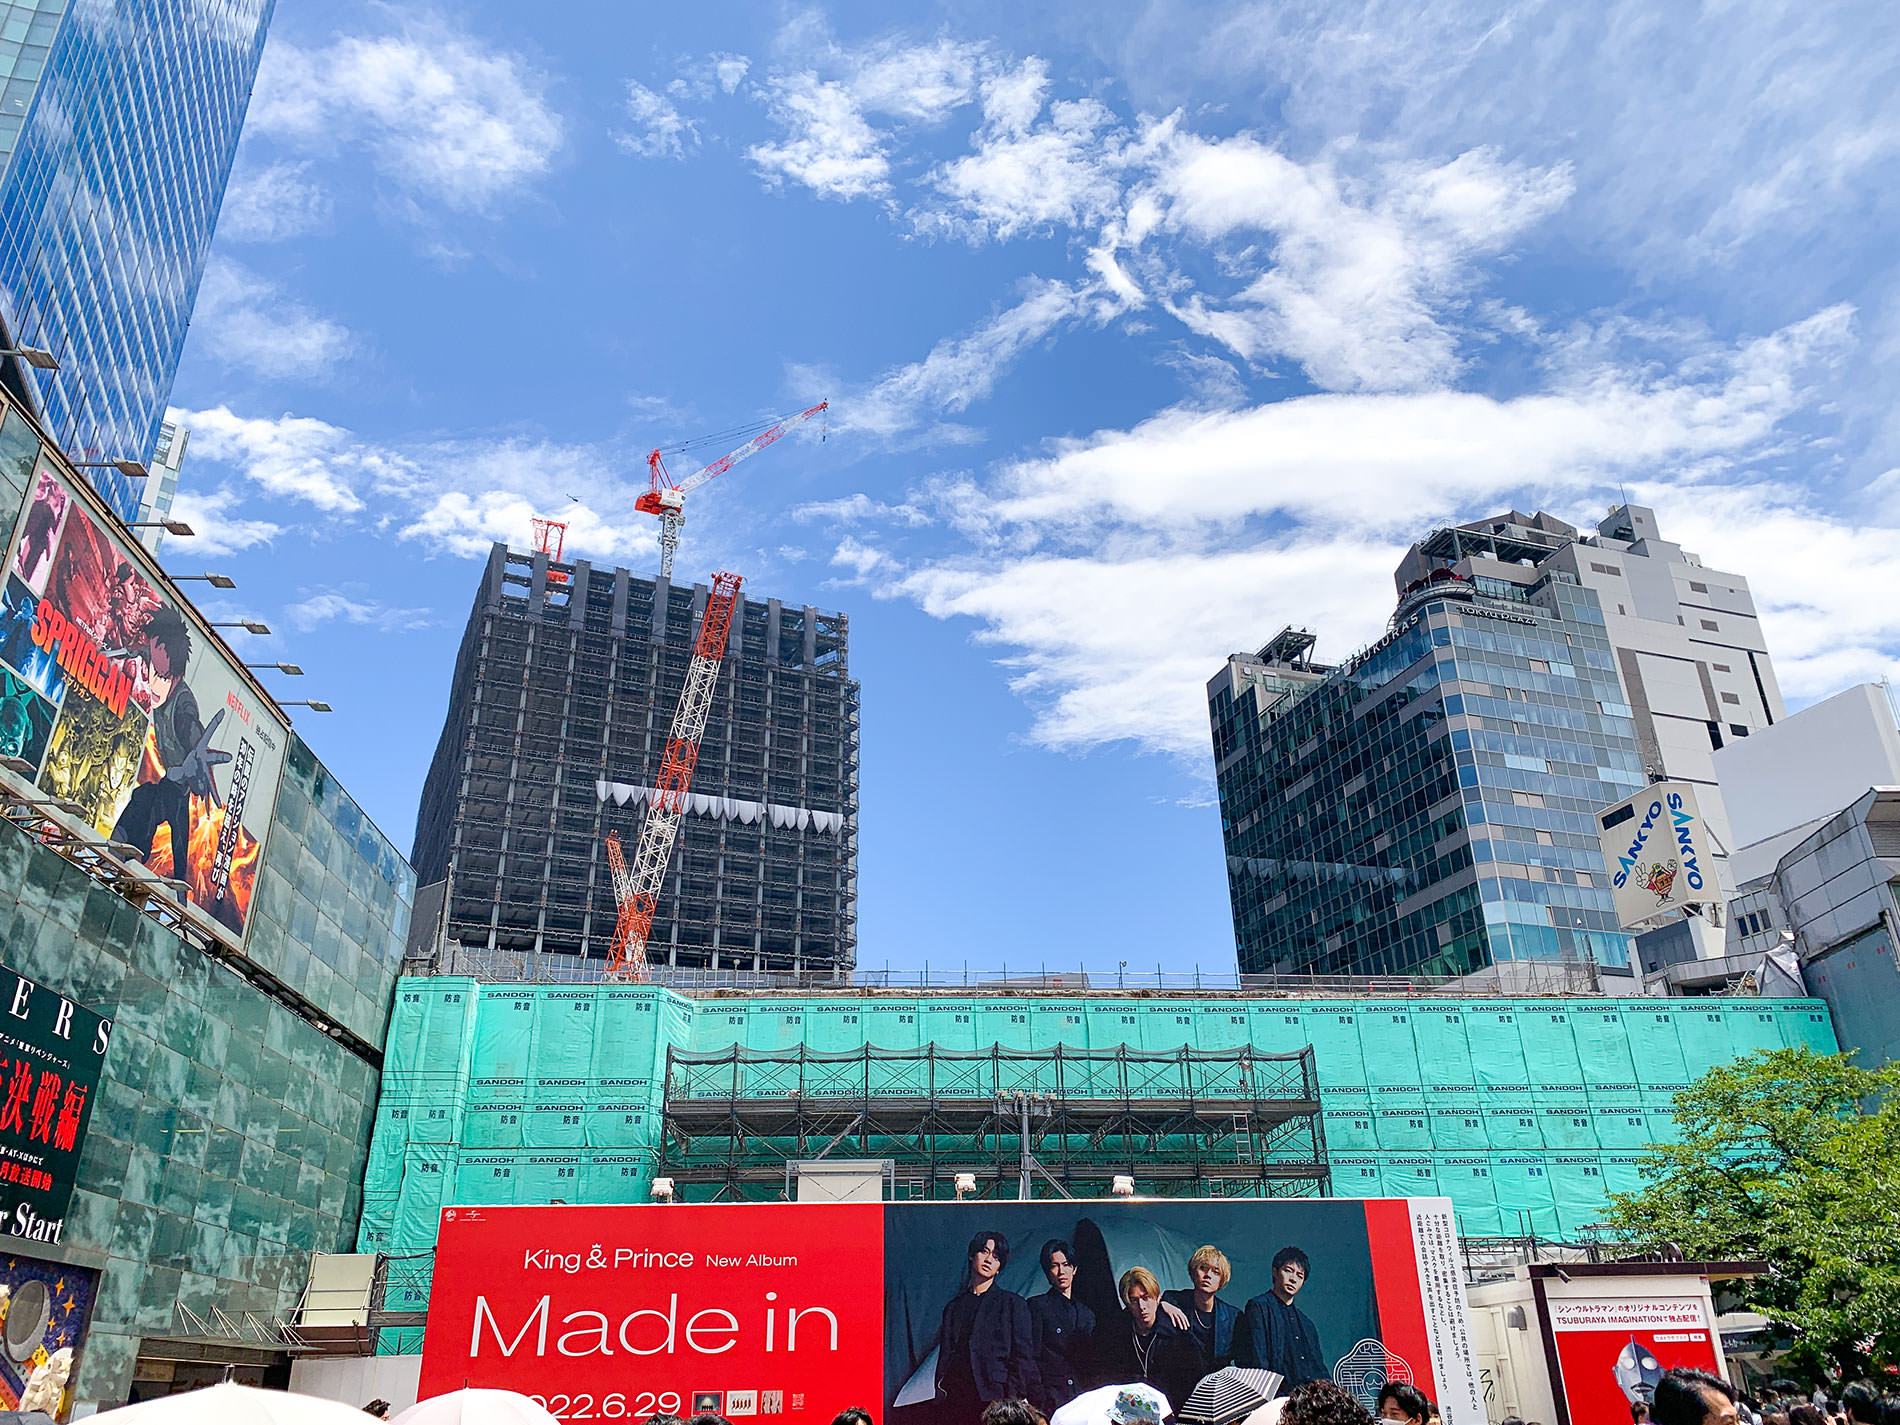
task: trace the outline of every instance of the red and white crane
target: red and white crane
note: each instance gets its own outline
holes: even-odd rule
[[[631,867],[621,863],[618,836],[609,835],[608,848],[620,913],[610,954],[609,973],[629,972],[639,981],[648,978],[646,950],[658,896],[683,813],[742,581],[739,575],[721,571],[715,575],[671,730],[658,783],[647,803],[646,816]]]
[[[680,528],[684,521],[683,500],[687,494],[778,440],[792,429],[829,409],[827,401],[776,422],[736,449],[676,482],[667,470],[660,450],[656,449],[649,454],[650,490],[636,500],[636,509],[660,517],[660,533],[661,575],[671,581]]]

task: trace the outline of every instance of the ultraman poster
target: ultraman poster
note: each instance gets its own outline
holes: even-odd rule
[[[1051,1415],[1087,1394],[1139,1386],[1176,1411],[1201,1378],[1229,1363],[1270,1372],[1274,1391],[1326,1377],[1369,1404],[1389,1380],[1411,1382],[1437,1402],[1445,1425],[1483,1425],[1449,1202],[1440,1199],[1085,1200],[502,1207],[452,1207],[442,1210],[419,1390],[422,1398],[470,1385],[528,1392],[564,1422],[714,1412],[745,1425],[825,1425],[843,1408],[864,1407],[880,1425],[975,1425],[988,1401],[1023,1396]]]
[[[7,560],[0,598],[0,755],[31,763],[39,788],[79,804],[96,831],[130,847],[152,872],[188,883],[190,899],[238,943],[242,939],[287,740],[286,726],[258,701],[196,616],[164,593],[146,565],[43,459]]]

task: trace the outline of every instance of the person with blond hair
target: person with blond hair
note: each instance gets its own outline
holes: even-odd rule
[[[1153,1274],[1141,1266],[1125,1271],[1119,1281],[1119,1296],[1125,1308],[1118,1320],[1099,1326],[1095,1337],[1100,1350],[1100,1375],[1106,1383],[1125,1385],[1146,1383],[1163,1392],[1177,1413],[1199,1380],[1212,1369],[1207,1357],[1192,1333],[1178,1328],[1161,1313],[1161,1289]]]
[[[1232,1280],[1232,1269],[1228,1257],[1217,1247],[1205,1244],[1194,1251],[1188,1261],[1188,1273],[1193,1288],[1168,1291],[1162,1294],[1162,1312],[1176,1328],[1191,1333],[1215,1370],[1237,1363],[1238,1351],[1246,1339],[1238,1330],[1242,1311],[1216,1294]]]

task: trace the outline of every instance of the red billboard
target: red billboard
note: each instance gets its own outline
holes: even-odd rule
[[[1270,1369],[1291,1384],[1326,1375],[1368,1402],[1388,1380],[1410,1380],[1439,1402],[1445,1425],[1482,1425],[1449,1203],[1444,1200],[1292,1200],[1072,1201],[854,1204],[743,1204],[446,1208],[442,1214],[422,1365],[422,1397],[472,1385],[527,1392],[563,1420],[613,1420],[712,1410],[741,1425],[827,1425],[843,1407],[865,1407],[879,1425],[971,1425],[987,1400],[1023,1395],[1050,1413],[1089,1389],[1144,1381],[1176,1400],[1204,1373],[1230,1363]]]
[[[1548,1307],[1562,1375],[1562,1387],[1572,1425],[1627,1425],[1634,1401],[1649,1402],[1664,1372],[1683,1366],[1722,1375],[1717,1337],[1704,1296],[1681,1295],[1606,1299],[1550,1298]]]

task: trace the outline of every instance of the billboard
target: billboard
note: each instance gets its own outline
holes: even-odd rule
[[[96,832],[129,846],[151,871],[189,884],[189,898],[236,944],[241,943],[286,747],[287,727],[256,696],[196,615],[167,594],[136,553],[42,457],[0,577],[0,754],[30,763],[39,788],[79,804]]]
[[[1548,1305],[1569,1419],[1575,1422],[1620,1422],[1631,1418],[1630,1406],[1637,1401],[1648,1404],[1664,1371],[1687,1366],[1722,1376],[1716,1334],[1705,1297],[1696,1295],[1603,1299],[1550,1298]]]
[[[474,1384],[531,1393],[561,1420],[611,1419],[714,1410],[744,1425],[826,1425],[841,1408],[866,1407],[878,1425],[972,1425],[985,1400],[1024,1395],[1050,1413],[1086,1390],[1145,1381],[1175,1399],[1220,1363],[1258,1364],[1292,1383],[1327,1375],[1369,1403],[1388,1379],[1411,1380],[1439,1403],[1445,1425],[1485,1425],[1475,1379],[1451,1206],[1444,1198],[734,1204],[445,1208],[442,1213],[419,1387],[423,1397]],[[1210,1308],[1194,1297],[1189,1262],[1201,1248],[1218,1248],[1225,1278]]]
[[[0,1258],[0,1408],[44,1412],[56,1421],[67,1421],[73,1394],[71,1385],[91,1317],[100,1274],[97,1270],[14,1255]]]
[[[11,971],[0,971],[0,1232],[35,1241],[59,1243],[113,1022]]]
[[[1628,929],[1679,908],[1721,898],[1713,865],[1707,853],[1705,825],[1698,810],[1693,787],[1690,783],[1665,781],[1597,813],[1601,849],[1610,878],[1614,904],[1620,924]]]

